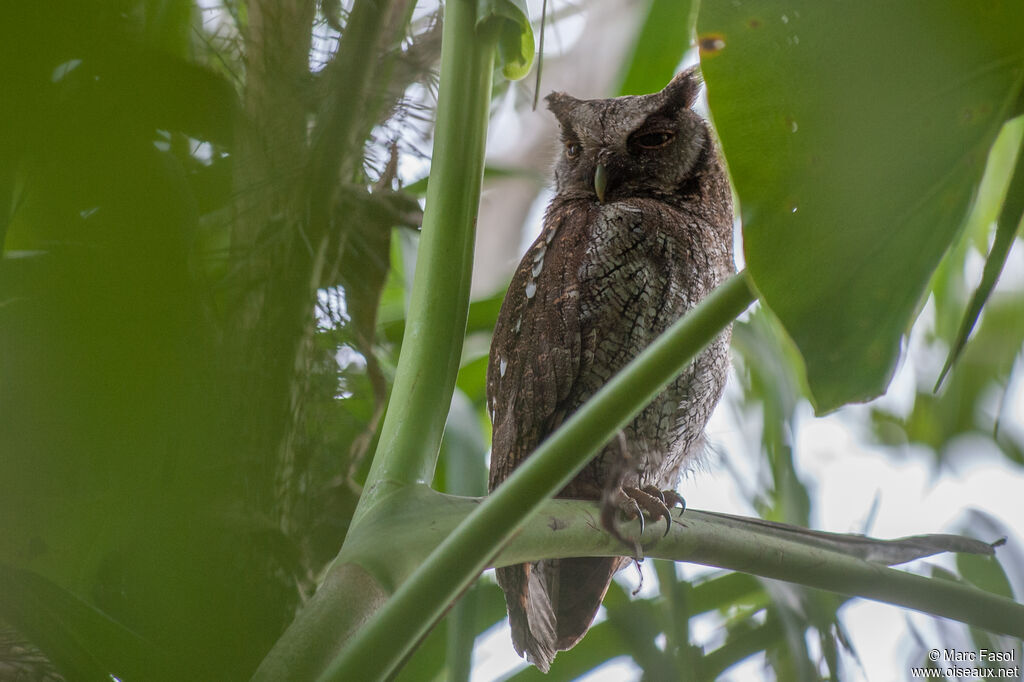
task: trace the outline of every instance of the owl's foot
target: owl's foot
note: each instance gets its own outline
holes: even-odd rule
[[[634,557],[643,558],[642,549],[637,539],[627,538],[621,534],[615,523],[616,512],[620,510],[628,520],[638,519],[640,524],[640,534],[644,533],[645,517],[656,519],[665,519],[666,525],[665,536],[670,531],[672,519],[670,509],[678,505],[685,511],[685,500],[674,490],[662,491],[653,486],[648,485],[641,488],[631,487],[621,487],[610,493],[602,503],[601,523],[605,530],[624,544],[634,548]]]
[[[623,492],[632,499],[653,519],[663,518],[666,523],[666,529],[664,535],[667,535],[671,528],[671,508],[678,506],[685,511],[685,501],[675,490],[660,490],[653,486],[649,485],[640,488],[623,488]],[[640,516],[641,532],[643,531],[643,515]]]

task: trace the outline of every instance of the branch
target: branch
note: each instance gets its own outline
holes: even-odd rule
[[[1003,634],[1024,638],[1024,605],[961,583],[919,576],[886,566],[945,552],[961,552],[993,556],[996,545],[956,535],[930,534],[885,541],[854,534],[827,533],[774,522],[690,509],[674,516],[670,533],[664,537],[665,525],[661,522],[648,525],[641,537],[646,557],[683,561],[712,566],[870,599],[949,618]],[[624,547],[600,527],[600,510],[596,503],[573,500],[553,500],[545,503],[536,515],[490,565],[501,566],[548,558],[623,555]],[[415,571],[419,563],[413,558],[423,556],[447,539],[470,513],[478,509],[482,499],[448,496],[423,488],[404,493],[400,512],[375,528],[375,538],[363,538],[362,547],[352,547],[356,554],[378,550],[383,539],[403,549],[398,571]],[[640,535],[637,521],[623,527],[626,536]],[[404,576],[394,575],[399,582]]]

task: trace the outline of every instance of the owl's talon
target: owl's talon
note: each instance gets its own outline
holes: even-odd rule
[[[674,490],[666,490],[662,492],[666,503],[671,509],[677,506],[681,508],[680,515],[684,513],[686,509],[686,501],[679,493]]]
[[[638,518],[640,526],[640,534],[642,535],[644,531],[645,527],[645,520],[644,515],[637,501],[631,498],[634,507],[636,511],[636,517]]]
[[[665,519],[666,525],[666,530],[664,534],[666,536],[671,528],[671,515],[667,506],[661,497],[661,491],[655,491],[659,494],[657,496],[646,490],[631,487],[629,488],[623,488],[623,492],[646,511],[653,519]]]
[[[622,487],[612,491],[606,491],[602,505],[601,526],[623,544],[634,547],[634,556],[642,556],[638,540],[622,536],[616,525],[616,511],[621,511],[628,520],[637,519],[640,525],[640,536],[644,531],[647,518],[665,519],[666,529],[662,537],[667,536],[671,529],[672,520],[671,509],[679,505],[685,510],[685,500],[674,490],[660,490],[653,486],[647,485],[642,488],[630,487]]]
[[[641,488],[641,490],[661,500],[662,504],[667,504],[665,494],[666,491],[661,491],[656,487],[652,485],[646,485]]]
[[[664,505],[664,509],[666,522],[666,530],[663,537],[667,536],[671,528],[671,520],[670,509],[675,503],[666,501],[666,495],[673,496],[681,500],[682,499],[678,494],[673,491],[663,491],[652,485],[646,485],[641,488],[642,491],[658,499]],[[673,498],[669,496],[669,501]],[[661,507],[658,512],[662,512]]]

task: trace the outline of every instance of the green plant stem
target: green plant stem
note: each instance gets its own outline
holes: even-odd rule
[[[494,58],[494,36],[479,36],[475,30],[476,18],[475,3],[470,0],[448,1],[442,39],[441,72],[432,166],[409,312],[391,400],[368,478],[352,521],[355,525],[383,494],[394,488],[431,480],[458,369],[467,319],[475,224],[481,187]]]
[[[754,296],[743,273],[728,280],[667,331],[618,374],[560,428],[439,545],[330,665],[322,680],[382,679],[391,673],[442,612],[482,571],[531,514],[566,484],[606,442],[692,361],[693,357],[753,302]],[[367,548],[367,557],[374,555],[372,546]]]

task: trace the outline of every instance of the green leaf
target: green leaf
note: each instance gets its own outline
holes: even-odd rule
[[[671,80],[690,45],[698,4],[693,0],[652,0],[640,31],[637,35],[631,58],[627,61],[618,92],[619,95],[641,95],[659,91]]]
[[[766,650],[782,641],[784,636],[782,625],[776,615],[770,613],[763,623],[758,623],[752,618],[746,618],[728,630],[726,641],[718,648],[705,654],[699,661],[700,666],[697,672],[697,680],[716,680],[727,669],[753,655]]]
[[[1024,296],[1017,294],[995,298],[986,305],[985,313],[958,363],[959,369],[950,376],[940,394],[936,395],[927,387],[918,388],[911,411],[905,416],[886,412],[882,407],[873,407],[876,436],[881,442],[895,444],[912,443],[921,444],[932,450],[938,464],[955,455],[954,439],[965,435],[976,436],[988,433],[1007,458],[1018,463],[1024,463],[1024,441],[1012,431],[1000,429],[1001,414],[977,410],[976,405],[988,395],[1004,393],[1006,381],[1024,344]]]
[[[108,681],[112,673],[123,680],[171,679],[185,672],[147,642],[59,586],[32,572],[0,564],[0,620],[6,620],[50,658],[67,679]],[[171,678],[166,675],[177,667]]]
[[[653,603],[649,600],[636,600],[630,601],[621,585],[613,584],[604,601],[609,623],[617,630],[628,648],[629,655],[644,671],[645,679],[665,680],[678,679],[679,675],[673,664],[673,658],[655,644],[656,638],[664,629]]]
[[[975,325],[1004,267],[1010,250],[1020,226],[1024,207],[1024,154],[1020,153],[1024,119],[1019,118],[1006,126],[1010,140],[1017,140],[1012,152],[1016,154],[1016,166],[1010,175],[1009,185],[997,222],[995,238],[986,260],[981,282],[973,294],[961,322],[954,342],[935,386],[937,391],[948,372],[958,360]],[[987,179],[992,164],[986,172]],[[1006,177],[1004,169],[998,169],[1004,172],[1002,179]]]
[[[486,390],[486,373],[489,357],[484,351],[478,355],[462,362],[457,379],[457,388],[467,396],[475,404],[484,405]]]
[[[1013,591],[1008,578],[998,559],[994,556],[982,556],[971,554],[956,554],[956,561],[957,568],[961,576],[967,581],[980,589],[1012,599],[1014,598]]]
[[[478,0],[477,31],[498,31],[498,58],[502,66],[502,74],[509,80],[518,80],[526,76],[532,66],[535,50],[533,32],[524,0]]]
[[[714,610],[725,610],[733,605],[748,604],[752,603],[762,605],[766,602],[767,598],[764,593],[762,583],[752,575],[741,573],[724,573],[704,580],[696,584],[693,588],[690,600],[691,613],[695,615]]]
[[[485,464],[487,445],[472,400],[459,390],[455,390],[453,396],[441,445],[440,464],[444,474],[443,481],[435,474],[434,488],[450,494],[470,496],[484,496],[487,492],[487,468]]]
[[[902,337],[911,323],[933,271],[958,234],[990,145],[1018,99],[1024,77],[1024,5],[1018,2],[928,1],[823,3],[812,0],[773,0],[761,3],[706,3],[698,24],[710,104],[742,205],[746,262],[763,301],[775,312],[801,352],[817,410],[824,413],[847,402],[870,399],[884,391],[896,366]]]

